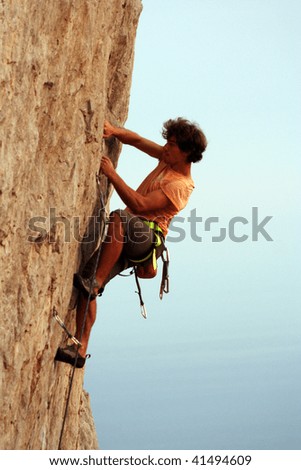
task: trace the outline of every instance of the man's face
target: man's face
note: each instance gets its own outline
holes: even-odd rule
[[[167,163],[174,164],[179,162],[186,161],[187,157],[187,152],[183,152],[179,147],[178,145],[175,137],[171,136],[167,141],[165,145],[164,144],[163,158],[166,164]]]

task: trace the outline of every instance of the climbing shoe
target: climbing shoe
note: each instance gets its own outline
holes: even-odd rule
[[[84,357],[77,353],[77,348],[75,345],[71,345],[64,348],[58,348],[56,355],[54,360],[57,361],[63,362],[71,365],[74,366],[75,362],[76,361],[76,362],[76,368],[83,368],[85,364],[86,358],[86,357],[90,357],[88,356]],[[77,361],[76,359],[76,355],[77,357]]]
[[[77,273],[74,276],[73,281],[73,285],[85,295],[85,297],[88,297],[90,292],[91,284],[91,278],[84,278]],[[103,292],[104,288],[100,286],[96,280],[97,279],[94,279],[92,285],[91,293],[90,298],[94,300],[97,296],[101,296],[102,292]],[[96,288],[97,292],[95,293]]]

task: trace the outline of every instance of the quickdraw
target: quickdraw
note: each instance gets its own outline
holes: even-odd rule
[[[160,292],[159,296],[162,301],[163,295],[163,293],[169,293],[169,271],[168,273],[169,265],[169,260],[170,260],[169,256],[169,252],[167,248],[165,246],[165,248],[161,255],[161,258],[163,262],[162,275],[161,283],[160,288]]]
[[[54,305],[52,313],[55,319],[65,332],[70,340],[76,345],[80,347],[82,345],[80,341],[72,335],[66,326],[63,321],[58,314],[57,310],[56,309]]]

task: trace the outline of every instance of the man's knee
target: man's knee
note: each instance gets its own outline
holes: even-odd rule
[[[124,222],[122,219],[122,215],[118,212],[120,211],[112,211],[110,215],[109,222],[108,233],[110,240],[106,240],[106,242],[111,241],[117,240],[119,241],[123,240],[123,238],[125,234],[124,226]]]
[[[110,214],[110,222],[120,224],[121,222],[121,216],[119,212],[117,211],[112,211]]]

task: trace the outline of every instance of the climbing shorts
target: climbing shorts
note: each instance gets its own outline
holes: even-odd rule
[[[119,209],[112,212],[111,214],[116,213],[120,218],[122,223],[124,235],[124,244],[122,252],[118,260],[112,269],[104,284],[104,286],[114,277],[126,269],[136,265],[132,260],[143,259],[153,248],[156,240],[156,236],[153,229],[148,226],[143,220],[143,219],[124,210]],[[97,250],[88,261],[83,271],[82,276],[85,277],[90,277],[93,273],[95,266],[97,255]],[[163,244],[156,249],[156,256],[158,259],[161,255],[163,250]],[[110,240],[108,240],[102,243],[110,243]]]

